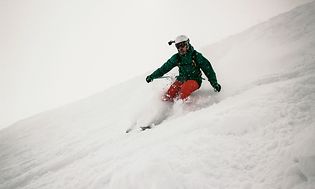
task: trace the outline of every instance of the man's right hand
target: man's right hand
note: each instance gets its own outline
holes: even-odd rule
[[[146,77],[146,82],[149,83],[153,81],[153,79],[151,75],[150,75]]]

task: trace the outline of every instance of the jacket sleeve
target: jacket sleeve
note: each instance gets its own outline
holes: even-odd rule
[[[150,76],[154,79],[161,77],[165,74],[171,70],[176,66],[177,66],[177,59],[176,54],[174,55],[165,63],[159,68],[153,72]]]
[[[201,69],[204,73],[208,79],[211,85],[214,86],[216,83],[217,85],[217,80],[216,75],[212,67],[210,62],[200,53],[197,53],[196,56],[196,60],[198,63]]]

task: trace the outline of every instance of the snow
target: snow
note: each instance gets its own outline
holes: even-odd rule
[[[315,26],[315,1],[281,15],[205,49],[204,53],[210,60],[218,75],[218,80],[223,86],[222,92],[216,94],[205,80],[202,88],[191,96],[188,102],[177,101],[173,104],[160,101],[160,97],[167,88],[171,81],[165,79],[157,80],[149,84],[145,83],[145,74],[91,97],[63,107],[28,118],[0,131],[0,189],[28,188],[45,188],[90,189],[107,188],[117,189],[122,188],[138,189],[143,188],[214,188],[227,189],[231,188],[254,189],[278,188],[287,189],[315,189],[315,105],[315,40],[314,36]],[[154,119],[162,123],[149,130],[138,132],[137,127]],[[125,130],[133,126],[134,130],[126,135]]]

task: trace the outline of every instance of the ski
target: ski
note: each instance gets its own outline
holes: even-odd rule
[[[149,129],[153,128],[152,127],[151,125],[147,126],[144,126],[139,128],[143,131]]]
[[[144,126],[137,127],[141,133],[141,131],[144,131],[150,129],[154,128],[152,127],[156,125],[154,124],[150,124],[152,125]],[[127,129],[126,132],[127,133],[129,133],[136,129],[135,127],[131,127]]]

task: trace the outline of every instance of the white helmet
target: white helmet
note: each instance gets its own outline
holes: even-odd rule
[[[183,35],[178,35],[180,36],[177,36],[175,40],[175,44],[176,44],[187,41],[188,42],[189,42],[189,38],[187,36]]]

